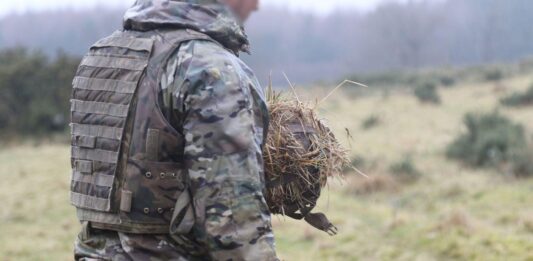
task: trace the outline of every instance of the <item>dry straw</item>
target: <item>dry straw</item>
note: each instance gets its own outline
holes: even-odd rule
[[[304,103],[299,98],[291,84],[292,94],[274,92],[271,86],[267,94],[270,116],[269,134],[266,143],[264,155],[267,190],[266,200],[272,213],[286,215],[297,211],[306,216],[305,211],[314,207],[322,189],[326,186],[328,179],[342,176],[343,170],[350,165],[348,151],[342,146],[328,126],[317,115],[316,109],[320,103]],[[335,91],[348,81],[345,81],[331,92]]]

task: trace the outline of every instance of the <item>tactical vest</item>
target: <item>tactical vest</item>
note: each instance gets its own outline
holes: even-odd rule
[[[187,172],[182,165],[184,139],[181,133],[170,125],[162,113],[158,103],[160,80],[163,67],[169,58],[185,40],[212,40],[206,35],[189,30],[157,31],[148,32],[120,31],[94,44],[81,62],[74,80],[71,104],[72,158],[71,202],[77,209],[78,218],[82,221],[89,221],[93,227],[132,233],[168,233],[170,223],[176,202],[186,187]]]

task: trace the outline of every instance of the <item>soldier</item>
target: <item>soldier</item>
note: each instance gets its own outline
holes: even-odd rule
[[[125,14],[123,29],[94,44],[79,66],[73,85],[71,113],[72,123],[72,164],[71,201],[82,224],[82,230],[75,243],[75,260],[276,260],[270,214],[263,195],[264,183],[262,148],[268,126],[268,114],[263,92],[251,70],[238,58],[239,52],[248,52],[248,41],[241,24],[258,5],[258,0],[138,0]]]

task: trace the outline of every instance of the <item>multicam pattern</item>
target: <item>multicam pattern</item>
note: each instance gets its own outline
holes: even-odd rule
[[[198,256],[191,255],[184,249],[174,243],[173,239],[166,235],[160,235],[147,237],[143,235],[122,233],[118,232],[102,230],[92,229],[85,224],[75,243],[75,260],[85,261],[104,260],[122,261],[145,260],[149,261],[166,260],[184,261],[201,260],[205,260]]]
[[[83,260],[165,260],[277,260],[269,212],[263,195],[264,185],[262,147],[268,125],[268,114],[263,92],[251,70],[234,55],[247,50],[248,42],[242,28],[224,7],[214,1],[187,1],[139,0],[125,16],[125,28],[139,32],[156,30],[161,25],[192,29],[206,34],[216,41],[194,40],[185,43],[164,63],[160,83],[160,104],[164,116],[183,138],[181,151],[158,156],[158,160],[171,160],[176,155],[183,155],[185,169],[188,173],[189,192],[191,204],[184,204],[178,201],[170,222],[173,234],[136,234],[114,231],[93,229],[87,226],[76,243],[76,260]],[[185,212],[193,214],[194,219],[183,222],[182,217]],[[133,137],[132,151],[136,150],[135,137]],[[147,160],[132,156],[133,160]],[[140,172],[136,177],[146,173]]]
[[[193,231],[195,238],[208,244],[210,249],[220,249],[216,255],[229,259],[233,256],[246,256],[249,260],[262,259],[274,255],[270,216],[262,192],[264,188],[261,151],[266,121],[266,107],[258,83],[246,66],[233,55],[209,42],[195,41],[181,47],[175,59],[169,62],[170,68],[176,63],[179,69],[172,82],[162,87],[176,113],[188,115],[181,124],[186,141],[185,154],[197,213],[206,213],[199,216]]]

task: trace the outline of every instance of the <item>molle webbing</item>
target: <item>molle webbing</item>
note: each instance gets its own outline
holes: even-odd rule
[[[123,128],[112,127],[102,126],[89,125],[77,124],[73,123],[71,126],[72,135],[77,136],[87,135],[93,137],[100,137],[110,139],[120,140],[123,132]]]
[[[116,80],[104,79],[98,79],[82,77],[76,77],[73,83],[76,88],[79,89],[94,91],[106,91],[118,93],[128,94],[132,94],[136,91],[137,83],[135,82],[129,82]]]
[[[184,41],[195,40],[213,41],[207,35],[189,30],[157,30],[148,32],[126,31],[119,31],[93,45],[88,55],[83,59],[73,82],[73,91],[71,103],[72,159],[71,202],[77,209],[78,218],[82,221],[89,221],[94,228],[120,231],[127,233],[156,234],[168,233],[172,216],[177,202],[185,195],[187,172],[182,163],[185,139],[167,120],[161,112],[158,102],[161,70],[169,58]],[[187,220],[187,224],[195,220]]]
[[[147,39],[128,37],[110,37],[100,41],[93,46],[90,53],[82,60],[79,71],[83,71],[83,75],[78,74],[73,83],[73,91],[71,103],[72,121],[71,127],[72,141],[72,167],[71,202],[78,208],[107,212],[116,212],[113,202],[120,153],[127,120],[132,114],[132,105],[136,91],[143,73],[148,65],[154,43],[152,39]],[[91,123],[86,122],[90,117]]]
[[[124,117],[124,118],[128,115],[129,105],[121,105],[109,103],[96,102],[92,102],[76,100],[71,100],[71,111],[85,113],[90,114],[96,114],[112,116],[119,117]]]
[[[153,39],[148,39],[136,38],[134,42],[130,39],[127,39],[123,37],[109,37],[99,41],[93,45],[93,48],[112,47],[119,47],[137,51],[144,51],[150,53],[153,47]]]

